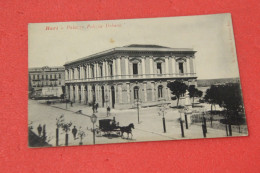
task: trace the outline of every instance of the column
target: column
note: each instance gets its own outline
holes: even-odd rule
[[[67,100],[69,97],[69,86],[67,84],[65,87],[65,96]]]
[[[79,97],[77,96],[79,96],[78,91],[78,85],[75,85],[75,102],[79,101]]]
[[[106,78],[108,78],[109,74],[109,68],[108,67],[109,65],[107,61],[105,61],[105,68],[106,74]]]
[[[93,75],[95,79],[97,77],[96,68],[96,64],[95,62],[93,67],[94,69],[94,75]]]
[[[88,80],[90,80],[91,74],[90,64],[87,65],[87,70],[88,74],[87,72],[88,75],[87,76]]]
[[[99,78],[100,77],[99,64],[100,63],[96,63],[96,77]]]
[[[125,56],[125,68],[126,72],[125,70],[126,78],[129,77],[126,75],[129,75],[129,69],[128,68],[129,64],[129,60],[127,56]]]
[[[183,64],[184,68],[184,74],[186,77],[187,73],[187,60],[183,62],[185,63]]]
[[[146,83],[143,83],[144,93],[144,102],[148,101],[147,100],[147,96]]]
[[[116,65],[115,67],[116,63],[115,65],[116,61],[117,60],[113,59],[113,79],[116,75]]]
[[[178,77],[179,73],[179,70],[178,63],[175,59],[175,71]]]
[[[193,58],[193,63],[194,73],[196,73],[196,65],[195,58]]]
[[[93,101],[92,90],[92,86],[90,85],[88,85],[88,101],[89,103]]]
[[[80,74],[81,76],[80,71],[80,67],[77,67],[77,79],[80,79]]]
[[[169,74],[169,67],[168,69],[169,65],[169,57],[167,55],[165,58],[165,73],[167,77]]]
[[[105,66],[106,64],[104,60],[102,63],[102,64],[103,77],[102,78],[104,79],[106,75],[106,70]]]
[[[156,84],[152,83],[151,82],[152,90],[152,101],[155,101],[155,97],[154,86]]]
[[[83,79],[83,66],[80,66],[80,79]]]
[[[121,77],[121,57],[117,57],[117,73],[119,80]]]
[[[153,76],[153,59],[151,55],[150,58],[150,76]]]
[[[126,83],[127,87],[127,103],[130,103],[130,83]]]
[[[187,72],[189,74],[186,74],[190,76],[190,58],[189,56],[186,60],[186,62],[187,66],[186,64]]]
[[[145,77],[145,56],[142,56],[142,60],[141,58],[142,64],[142,77]]]
[[[171,94],[169,88],[167,86],[166,91],[166,95],[167,93],[166,100],[171,100]]]
[[[74,68],[73,69],[73,79],[77,79],[76,76],[76,70],[78,69]]]
[[[109,105],[111,109],[112,107],[112,95],[111,86],[108,85],[107,88],[108,86],[109,95],[108,93],[109,97]]]
[[[81,85],[81,103],[85,103],[85,92],[84,89],[85,91],[85,86],[83,85]]]
[[[73,92],[73,85],[70,85],[70,101],[74,101]]]
[[[175,61],[174,57],[170,57],[172,58],[172,65],[171,63],[172,67],[172,72],[175,76],[176,70]]]

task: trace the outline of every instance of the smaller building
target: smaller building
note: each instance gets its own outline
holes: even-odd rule
[[[65,84],[65,69],[63,66],[53,67],[44,66],[44,67],[29,68],[29,93],[33,94],[35,96],[55,96],[60,97],[63,92],[63,87]]]

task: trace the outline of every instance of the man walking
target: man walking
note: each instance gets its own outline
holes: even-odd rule
[[[77,132],[77,131],[76,127],[74,126],[73,130],[72,128],[72,133],[75,141],[76,138]]]
[[[41,124],[40,123],[37,129],[38,131],[38,135],[41,136],[42,128]]]

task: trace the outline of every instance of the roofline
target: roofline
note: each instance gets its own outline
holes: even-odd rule
[[[142,52],[143,51],[160,52],[188,52],[197,53],[191,48],[152,48],[134,47],[118,47],[114,48],[103,51],[90,55],[74,60],[66,62],[65,62],[64,66],[65,66],[82,61],[86,60],[90,60],[91,59],[99,56],[104,55],[111,53],[121,52],[128,51]]]

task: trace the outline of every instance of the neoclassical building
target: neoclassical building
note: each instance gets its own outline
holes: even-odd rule
[[[66,97],[74,102],[85,104],[96,102],[102,107],[107,107],[108,105],[112,108],[128,108],[133,107],[136,100],[140,100],[144,106],[155,105],[163,101],[170,101],[172,96],[170,91],[167,87],[167,83],[176,80],[182,80],[189,85],[196,85],[196,78],[195,56],[196,51],[188,48],[181,49],[165,47],[156,45],[129,45],[122,47],[118,47],[91,55],[69,62],[65,63],[65,83]]]
[[[62,86],[66,85],[65,84],[65,68],[62,66],[53,67],[43,66],[45,67],[41,67],[29,68],[29,90],[33,90],[34,91],[36,95],[49,95],[60,96],[61,93],[62,95]]]

